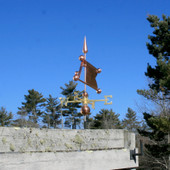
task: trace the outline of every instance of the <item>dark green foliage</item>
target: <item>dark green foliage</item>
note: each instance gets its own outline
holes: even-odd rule
[[[138,130],[140,135],[144,136],[149,138],[150,140],[149,142],[145,144],[146,152],[146,153],[150,158],[152,160],[156,159],[158,161],[152,164],[154,165],[151,166],[159,167],[163,169],[166,169],[165,166],[161,166],[164,164],[166,164],[166,160],[168,160],[168,156],[170,155],[170,150],[167,148],[170,148],[170,144],[168,142],[168,132],[170,132],[170,118],[169,120],[164,118],[165,117],[158,116],[154,116],[147,113],[144,113],[144,118],[147,124],[150,128],[150,130],[149,131],[143,130]],[[157,163],[162,161],[162,165],[161,165]]]
[[[63,106],[62,109],[62,113],[65,118],[65,126],[70,128],[72,125],[72,129],[76,129],[79,124],[80,126],[82,114],[79,111],[78,113],[78,109],[81,107],[80,103],[68,103],[67,106]],[[73,101],[74,100],[74,96],[75,94],[73,93],[78,93],[78,96],[81,97],[82,97],[82,92],[76,90],[76,88],[77,84],[75,82],[71,81],[69,81],[69,84],[65,84],[65,87],[60,87],[62,90],[61,94],[65,96],[69,101]]]
[[[93,129],[117,129],[122,128],[121,122],[120,122],[119,118],[119,114],[114,114],[116,113],[111,110],[113,109],[107,110],[109,109],[101,109],[101,112],[100,110],[98,115],[97,113],[95,117],[94,115],[94,118],[93,123],[92,123],[90,128]]]
[[[165,94],[168,95],[170,91],[170,45],[170,17],[166,17],[165,15],[162,16],[163,20],[160,21],[160,20],[157,16],[153,15],[149,15],[148,18],[147,18],[150,23],[150,26],[154,28],[153,35],[149,35],[148,38],[151,42],[152,43],[147,43],[147,47],[149,51],[149,53],[155,57],[157,61],[157,65],[153,68],[152,66],[148,64],[147,72],[144,74],[148,77],[152,79],[153,83],[149,84],[150,88],[153,89],[157,90],[158,92],[164,90]]]
[[[45,105],[45,103],[46,99],[42,97],[44,96],[43,95],[37,91],[36,92],[33,88],[32,90],[28,90],[29,95],[24,95],[25,99],[26,102],[22,102],[22,105],[24,105],[20,108],[18,108],[20,112],[24,107],[24,109],[29,116],[29,120],[36,124],[37,124],[38,120],[39,117],[43,114],[42,107],[46,106]]]
[[[147,124],[150,128],[150,130],[148,131],[142,130],[138,130],[141,135],[148,137],[152,140],[159,141],[161,141],[165,139],[168,134],[166,131],[168,131],[168,128],[167,130],[165,125],[165,129],[160,129],[159,125],[158,127],[157,125],[157,121],[158,121],[163,118],[159,117],[157,117],[149,114],[145,112],[146,113],[142,113],[144,114],[144,118]]]
[[[4,107],[1,107],[0,110],[0,126],[10,126],[12,121],[11,118],[12,120],[13,116],[11,112],[8,113]]]
[[[19,115],[23,118],[27,116],[28,112],[27,114],[27,109],[26,108],[22,106],[22,107],[18,109],[20,110],[16,113]]]
[[[61,124],[61,120],[59,119],[61,115],[60,112],[60,106],[58,101],[57,98],[53,98],[52,95],[49,95],[48,99],[47,97],[46,106],[46,111],[43,116],[43,123],[46,123],[49,129],[49,127],[57,128],[59,124],[60,125]]]
[[[149,100],[156,101],[160,100],[162,97],[160,96],[159,95],[157,91],[156,90],[152,90],[152,89],[147,90],[143,89],[145,90],[139,90],[138,88],[137,92],[138,94],[143,96],[144,97]]]
[[[128,108],[128,113],[126,113],[126,117],[127,118],[123,119],[122,124],[123,124],[123,128],[124,128],[131,131],[136,132],[139,127],[140,129],[140,123],[142,123],[138,121],[136,115],[136,113],[130,108]]]
[[[170,17],[166,17],[165,15],[162,15],[162,19],[164,19],[160,21],[160,20],[157,16],[153,15],[149,15],[147,19],[150,23],[150,26],[155,29],[154,30],[153,33],[155,35],[149,35],[148,38],[149,39],[151,40],[151,43],[147,43],[147,46],[150,54],[154,56],[157,60],[159,57],[160,52],[164,58],[167,59],[170,55]]]
[[[150,129],[148,130],[139,130],[139,133],[147,139],[145,142],[145,153],[144,166],[147,167],[149,166],[152,169],[160,169],[164,170],[170,168],[170,158],[168,158],[170,151],[170,138],[168,142],[168,133],[170,133],[170,113],[169,102],[170,96],[169,98],[170,92],[170,55],[170,17],[162,16],[163,19],[161,21],[156,15],[149,15],[147,19],[150,23],[150,27],[154,28],[153,35],[149,35],[148,38],[150,41],[150,43],[147,43],[147,47],[151,55],[156,59],[156,64],[153,68],[149,63],[145,75],[150,79],[149,90],[138,90],[137,92],[144,97],[155,104],[156,104],[157,108],[157,112],[153,115],[152,114],[144,113],[144,118],[147,124]]]

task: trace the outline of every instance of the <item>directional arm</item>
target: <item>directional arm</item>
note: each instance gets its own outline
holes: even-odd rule
[[[104,101],[105,103],[103,104],[107,105],[111,105],[112,103],[112,101],[108,102],[110,100],[107,98],[112,98],[112,95],[107,95],[103,97],[106,99],[93,100],[89,100],[89,104],[91,104],[93,109],[95,109],[95,102],[99,102]]]
[[[65,105],[66,107],[68,103],[83,103],[81,104],[86,105],[91,104],[93,109],[95,109],[95,104],[96,102],[100,102],[104,101],[105,103],[103,104],[107,105],[111,105],[112,103],[112,101],[110,101],[110,103],[108,98],[112,98],[112,95],[107,95],[103,97],[106,99],[97,99],[99,100],[92,99],[88,99],[88,97],[84,97],[83,99],[79,98],[77,94],[75,92],[74,100],[70,101],[69,102],[69,98],[65,99],[67,98],[59,98],[62,106]]]

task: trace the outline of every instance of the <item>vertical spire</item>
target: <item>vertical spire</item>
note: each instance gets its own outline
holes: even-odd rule
[[[84,39],[83,52],[83,53],[87,53],[88,51],[86,40],[86,36],[85,35]]]

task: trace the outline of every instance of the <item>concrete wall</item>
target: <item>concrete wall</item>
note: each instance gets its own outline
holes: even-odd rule
[[[63,130],[41,129],[27,128],[23,129],[17,128],[6,128],[0,127],[0,170],[30,170],[34,169],[39,170],[43,170],[48,169],[53,170],[106,170],[122,168],[133,167],[138,167],[138,161],[130,160],[130,150],[135,149],[135,134],[129,132],[125,130],[118,130],[114,129],[106,130]]]

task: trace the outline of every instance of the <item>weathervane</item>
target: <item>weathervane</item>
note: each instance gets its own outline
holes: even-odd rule
[[[89,108],[88,104],[91,104],[93,109],[95,108],[95,102],[104,101],[105,103],[103,104],[108,105],[112,104],[112,100],[111,102],[107,102],[110,100],[107,98],[112,98],[112,95],[110,95],[104,96],[105,99],[96,100],[92,99],[88,99],[88,94],[86,90],[86,85],[87,85],[96,90],[96,91],[99,95],[101,93],[101,89],[98,88],[96,80],[96,76],[101,72],[101,69],[99,67],[98,69],[96,68],[88,62],[87,62],[86,58],[86,54],[88,51],[86,40],[86,37],[84,37],[84,41],[83,50],[84,55],[80,55],[79,59],[81,62],[80,66],[79,71],[76,71],[74,76],[73,79],[73,80],[78,81],[78,80],[83,83],[84,83],[84,91],[82,95],[83,98],[78,97],[78,94],[76,93],[74,93],[74,100],[70,101],[69,102],[69,98],[60,98],[61,105],[63,106],[63,105],[67,106],[68,103],[82,103],[81,112],[84,116],[90,114],[90,106]],[[84,68],[84,74],[85,79],[83,82],[80,78],[82,70],[83,66]]]

